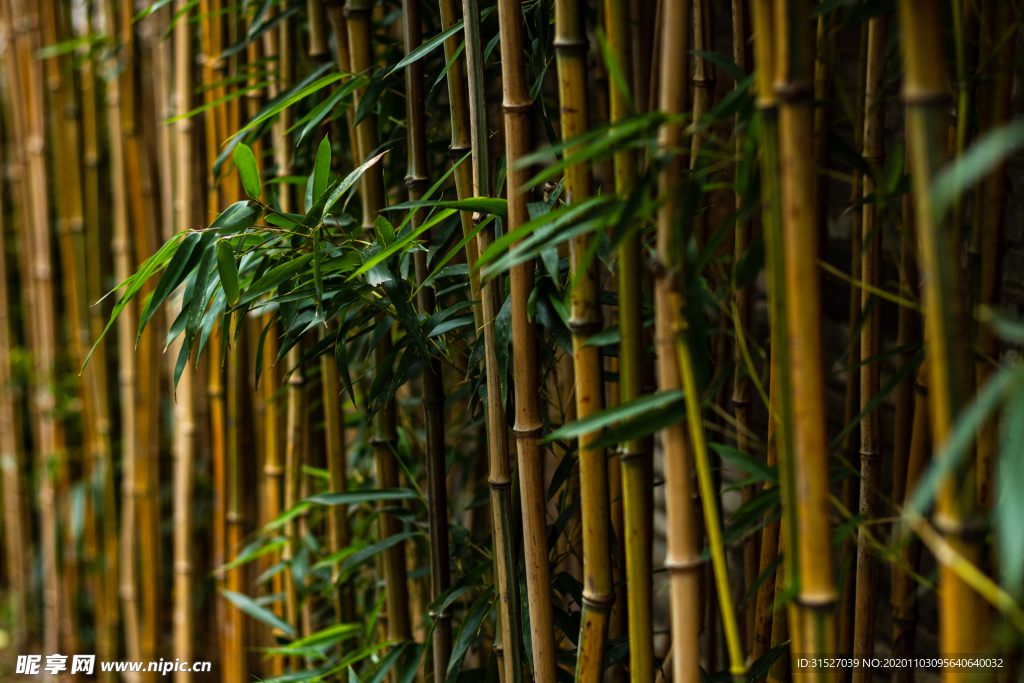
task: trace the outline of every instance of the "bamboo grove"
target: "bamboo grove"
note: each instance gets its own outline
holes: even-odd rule
[[[1012,256],[1021,244],[1014,191],[1024,127],[1014,116],[1021,0],[359,0],[0,0],[0,462],[2,469],[0,676],[68,677],[71,667],[26,671],[26,655],[95,654],[98,662],[143,661],[140,672],[95,669],[99,681],[155,682],[166,661],[175,681],[345,681],[349,683],[680,683],[895,680],[1019,680],[1024,628],[1024,329]]]

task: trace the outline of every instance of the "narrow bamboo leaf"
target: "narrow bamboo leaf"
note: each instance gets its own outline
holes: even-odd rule
[[[217,235],[222,237],[235,235],[252,227],[262,215],[262,209],[257,203],[246,200],[233,203],[212,222],[209,228],[217,230]]]
[[[252,284],[240,298],[239,304],[245,304],[264,294],[268,293],[306,268],[314,257],[310,254],[306,254],[280,265],[272,269],[256,282]]]
[[[239,280],[238,267],[234,257],[234,252],[230,242],[223,240],[217,241],[216,254],[218,271],[228,304],[232,306],[238,302],[239,296]]]
[[[457,212],[453,209],[446,209],[433,216],[413,231],[396,241],[392,241],[386,248],[378,252],[362,264],[353,274],[349,276],[349,280],[356,278],[411,244],[416,238],[425,233],[439,223]]]
[[[330,194],[324,205],[320,220],[327,216],[331,209],[338,199],[360,179],[364,172],[372,166],[386,154],[390,150],[385,151],[370,159],[365,162],[346,177]]]
[[[289,637],[294,638],[296,633],[292,625],[286,622],[272,612],[245,595],[221,588],[220,593],[227,599],[240,609],[257,620],[279,630]]]
[[[368,84],[359,98],[352,126],[357,126],[367,116],[374,111],[380,96],[384,89],[383,81],[385,77],[385,68],[380,68],[373,73]]]
[[[509,347],[511,335],[511,296],[507,296],[504,301],[494,321],[494,343],[500,383],[502,406],[507,405],[507,389],[509,358]]]
[[[772,666],[776,661],[786,650],[789,646],[789,640],[772,648],[754,662],[749,669],[747,676],[748,683],[756,683],[766,677]]]
[[[427,359],[431,356],[418,316],[407,295],[403,280],[393,278],[380,284],[393,305],[403,326],[415,345],[422,359]]]
[[[457,254],[462,253],[464,246],[474,239],[481,229],[494,220],[494,215],[481,222],[456,245],[455,245],[435,267],[428,277],[424,281],[424,286],[433,282],[433,281],[448,262],[452,258]]]
[[[975,441],[978,429],[1008,397],[1019,391],[1024,381],[1024,368],[1017,366],[1007,366],[1000,369],[976,395],[973,401],[958,416],[944,443],[938,446],[927,471],[921,478],[905,510],[905,514],[923,515],[932,502],[941,482],[959,469]],[[1013,457],[1021,457],[1016,452]]]
[[[274,324],[275,320],[271,318],[264,327],[259,338],[256,354],[255,365],[255,378],[254,389],[258,389],[259,382],[262,374],[265,342],[267,336]]]
[[[720,67],[737,83],[743,81],[747,76],[739,66],[735,62],[716,52],[700,50],[690,50],[689,52],[695,56],[710,62]]]
[[[329,183],[331,160],[331,148],[328,136],[325,135],[318,149],[315,161],[314,170],[312,176],[313,180],[312,185],[313,190],[312,194],[314,201],[320,198],[328,187]]]
[[[341,564],[340,571],[342,573],[360,565],[367,560],[383,551],[418,535],[421,532],[413,531],[395,534],[375,543],[352,555]]]
[[[543,443],[549,443],[555,440],[565,440],[575,438],[581,435],[600,430],[607,426],[664,406],[673,402],[677,401],[683,397],[682,390],[672,390],[648,395],[619,405],[583,419],[574,421],[551,433],[543,439]]]
[[[390,671],[398,659],[406,649],[407,643],[403,642],[395,646],[391,650],[380,662],[375,673],[366,683],[382,683],[383,679]]]
[[[462,41],[451,58],[441,72],[432,86],[431,91],[438,86],[448,73],[450,69],[462,54],[465,49],[465,41]]]
[[[313,230],[313,269],[314,283],[316,294],[316,303],[318,310],[323,311],[323,299],[324,291],[322,267],[321,230],[317,228]]]
[[[202,250],[214,237],[211,233],[201,233],[194,232],[186,234],[157,284],[140,320],[136,343],[137,343],[148,322],[167,298],[192,272],[201,258]]]
[[[246,49],[248,45],[274,27],[286,20],[297,14],[300,10],[300,6],[292,6],[284,11],[274,15],[269,21],[262,22],[257,27],[253,21],[244,39],[227,48],[219,55],[219,59],[223,60],[236,54]]]
[[[1000,583],[1018,603],[1024,595],[1024,534],[1021,530],[1021,522],[1024,518],[1024,496],[1019,495],[1024,488],[1024,400],[1024,392],[1019,384],[1005,405],[1000,421],[1001,435],[998,469],[999,493],[994,513],[999,549]]]
[[[989,132],[962,154],[941,170],[933,180],[930,193],[935,215],[941,217],[953,203],[956,197],[960,196],[989,173],[1024,144],[1024,121],[1019,120]]]
[[[254,154],[249,146],[240,142],[234,151],[234,160],[240,176],[246,194],[253,199],[258,199],[262,191],[262,186],[258,168]]]
[[[846,434],[860,424],[862,419],[876,409],[895,388],[904,379],[914,372],[923,359],[925,350],[921,349],[887,381],[865,406],[852,422],[845,427],[839,435],[830,443],[829,450],[834,450],[838,448]]]
[[[412,683],[417,671],[424,652],[426,647],[421,643],[409,642],[406,651],[407,653],[397,673],[397,679],[396,683]]]
[[[472,604],[458,630],[445,679],[445,683],[457,683],[459,673],[469,647],[475,638],[482,622],[491,609],[493,588],[489,585]]]
[[[607,71],[615,87],[624,98],[628,109],[631,114],[636,114],[636,108],[631,90],[627,81],[624,76],[622,69],[614,52],[610,49],[603,29],[599,26],[596,31],[600,50]]]
[[[189,316],[186,323],[186,344],[191,345],[196,333],[203,318],[206,309],[210,271],[213,265],[215,249],[207,249],[204,253],[198,268],[195,287],[189,310]]]
[[[494,215],[507,219],[507,208],[508,204],[506,199],[482,197],[475,197],[462,200],[446,201],[408,201],[389,207],[384,211],[394,211],[414,209],[424,207],[438,207],[448,209],[455,209],[463,211],[475,211],[483,214]]]
[[[254,118],[239,132],[242,133],[253,128],[260,123],[272,117],[310,95],[345,77],[337,73],[321,77],[296,91],[288,91],[292,93],[279,102],[275,97],[275,102]]]
[[[188,344],[182,343],[175,365],[173,379],[173,386],[175,390],[182,374],[189,360],[191,348]]]
[[[608,430],[591,444],[591,448],[611,448],[627,441],[644,437],[654,434],[668,426],[679,423],[683,418],[685,411],[685,405],[683,397],[662,407],[647,411],[640,415],[632,418]]]
[[[722,459],[728,461],[759,481],[766,481],[774,484],[778,484],[778,471],[776,467],[770,466],[757,458],[735,448],[722,444],[713,442],[708,444]]]
[[[306,498],[304,502],[330,506],[342,504],[351,505],[387,500],[411,500],[419,498],[416,492],[410,489],[399,488],[395,489],[376,489],[334,493],[323,493]]]
[[[427,41],[423,42],[420,46],[410,52],[391,69],[387,75],[390,75],[410,64],[421,59],[428,54],[443,44],[445,40],[463,29],[465,23],[460,21]]]

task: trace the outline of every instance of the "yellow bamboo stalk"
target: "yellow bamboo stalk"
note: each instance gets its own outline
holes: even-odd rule
[[[610,611],[615,601],[611,568],[607,468],[604,450],[589,447],[599,434],[589,433],[579,437],[579,457],[584,559],[583,611],[576,671],[577,683],[594,683],[600,679]],[[593,235],[585,234],[574,238],[570,258],[573,285],[569,326],[573,336],[577,420],[582,420],[600,411],[603,403],[603,386],[600,347],[585,344],[591,336],[601,329],[597,259],[590,254]],[[555,46],[561,114],[562,139],[568,141],[586,132],[588,127],[586,56],[588,42],[584,27],[582,3],[577,0],[557,0],[555,7]],[[582,202],[591,195],[590,171],[583,163],[567,167],[565,175],[567,199],[571,202]],[[566,148],[567,156],[578,150],[578,145]]]
[[[667,549],[665,565],[670,574],[672,657],[672,682],[677,683],[696,683],[700,680],[699,653],[700,612],[703,604],[699,590],[699,574],[703,567],[700,554],[696,512],[693,506],[690,474],[692,462],[686,441],[685,426],[680,422],[661,431],[664,455],[667,531]],[[686,60],[690,22],[688,3],[668,2],[662,5],[660,61],[666,67],[660,71],[659,108],[670,115],[682,113],[686,106],[687,77]],[[674,345],[680,293],[663,265],[654,270],[655,328],[654,338],[658,359],[658,387],[660,391],[679,390],[681,383]],[[676,191],[682,171],[682,160],[678,154],[683,142],[681,125],[675,122],[662,125],[658,140],[659,147],[664,151],[677,150],[677,155],[666,164],[658,178],[658,193],[667,198],[657,215],[657,259],[660,264],[667,264],[673,249],[673,223],[678,204]]]
[[[298,364],[301,357],[301,345],[296,344],[287,354],[287,361],[291,374],[288,380],[288,399],[286,433],[284,485],[284,509],[289,510],[297,503],[303,458],[302,427],[306,412],[306,394],[302,369]],[[297,633],[301,633],[299,610],[298,589],[293,572],[288,572],[288,576],[285,580],[285,611],[286,621],[294,627]],[[282,554],[282,561],[290,563],[299,549],[298,525],[294,518],[286,522],[285,531],[286,542]],[[297,656],[293,656],[289,658],[292,672],[298,671],[301,667],[301,659]]]
[[[536,683],[554,683],[557,678],[556,649],[550,589],[550,570],[547,541],[546,496],[542,450],[539,441],[542,429],[539,404],[539,373],[537,364],[536,331],[528,317],[527,306],[534,282],[534,261],[514,266],[511,273],[513,359],[516,370],[515,393],[516,416],[513,431],[516,437],[523,521],[524,551],[534,673]],[[522,0],[503,0],[499,5],[499,22],[501,35],[503,103],[505,130],[509,215],[508,231],[513,231],[530,219],[527,207],[528,195],[521,189],[528,179],[529,171],[516,163],[529,151],[533,105],[528,92],[522,53]]]
[[[34,411],[35,415],[36,459],[40,474],[37,492],[39,502],[41,535],[40,550],[44,617],[43,647],[52,652],[58,651],[59,626],[63,612],[60,600],[60,577],[57,562],[57,529],[54,473],[62,466],[59,457],[60,444],[59,429],[54,413],[55,404],[54,389],[55,321],[45,155],[45,122],[43,65],[33,57],[40,46],[38,6],[18,0],[10,0],[12,22],[14,27],[20,77],[17,82],[18,99],[23,111],[30,208],[26,244],[29,248],[33,296],[28,318],[33,329]]]
[[[930,191],[931,181],[945,157],[946,110],[949,94],[942,40],[940,7],[921,0],[900,0],[898,5],[906,65],[904,93],[907,104],[912,185],[917,201],[915,214],[918,228],[925,306],[925,337],[928,356],[929,411],[932,422],[933,443],[939,448],[945,441],[962,402],[965,380],[957,265],[954,260],[957,252],[942,216],[934,214]],[[967,654],[976,648],[975,596],[970,587],[945,563],[939,570],[940,652]],[[957,476],[951,476],[941,483],[937,497],[935,524],[955,550],[970,560],[975,556],[975,549],[964,534],[972,508],[959,494]],[[944,679],[951,683],[963,680],[966,674],[956,669],[946,669]]]
[[[821,357],[819,276],[816,264],[819,234],[816,228],[813,155],[813,125],[812,42],[808,35],[809,5],[806,0],[793,0],[775,5],[777,59],[782,66],[775,76],[779,103],[779,144],[787,314],[788,345],[790,353],[793,412],[794,469],[796,484],[796,502],[797,540],[791,545],[796,555],[799,578],[799,600],[790,622],[790,630],[800,644],[801,652],[809,654],[833,652],[835,644],[833,608],[837,598],[831,559],[828,489],[828,462],[825,431],[823,366]]]

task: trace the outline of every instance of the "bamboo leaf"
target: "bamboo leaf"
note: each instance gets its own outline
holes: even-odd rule
[[[1024,596],[1024,534],[1021,530],[1021,523],[1024,518],[1024,496],[1019,495],[1024,488],[1024,400],[1024,392],[1018,384],[1005,406],[1000,420],[1001,442],[998,467],[999,493],[994,513],[999,549],[1000,583],[1018,603]]]
[[[383,81],[386,69],[382,68],[375,71],[371,77],[368,84],[360,96],[352,125],[353,127],[358,126],[360,122],[374,110],[381,94],[384,88]]]
[[[255,365],[255,377],[254,390],[258,388],[263,368],[263,364],[265,340],[275,321],[272,317],[264,327],[260,335],[257,347]]]
[[[465,41],[462,41],[435,81],[431,88],[431,90],[437,87],[446,76],[453,65],[463,53],[465,49]]]
[[[366,161],[351,173],[340,183],[332,190],[327,200],[324,204],[320,220],[324,220],[333,206],[340,197],[358,181],[365,172],[386,154],[390,150],[385,150],[376,156]]]
[[[988,174],[1024,144],[1024,121],[1019,120],[1000,128],[990,131],[967,150],[944,167],[933,180],[930,192],[933,210],[936,216],[941,217],[953,204],[956,197],[960,196]]]
[[[390,75],[410,64],[418,61],[441,45],[451,36],[456,34],[464,28],[464,22],[460,21],[427,41],[423,42],[420,46],[410,52],[391,69],[387,74]]]
[[[251,285],[239,299],[239,304],[245,304],[264,294],[268,293],[303,270],[312,261],[312,254],[306,254],[282,264],[272,269],[256,282]]]
[[[469,647],[476,636],[485,616],[489,613],[492,605],[493,587],[487,586],[474,602],[468,611],[458,630],[445,679],[445,683],[457,683],[459,673]]]
[[[778,471],[776,467],[770,466],[756,457],[732,447],[718,443],[709,442],[708,446],[714,450],[722,459],[728,461],[759,481],[766,481],[774,484],[778,484]]]
[[[785,651],[789,645],[789,640],[772,648],[754,662],[751,666],[747,674],[748,683],[755,683],[765,678],[772,666],[776,661]]]
[[[555,440],[567,440],[602,429],[607,426],[664,406],[684,398],[682,390],[672,390],[648,395],[603,411],[580,420],[576,420],[549,434],[543,439],[543,443],[549,443]]]
[[[315,161],[314,170],[312,175],[313,181],[312,186],[313,190],[312,195],[314,201],[318,200],[324,193],[329,185],[329,181],[331,161],[331,145],[326,134],[318,149]]]
[[[262,186],[258,168],[254,154],[249,146],[240,142],[234,151],[234,160],[237,168],[245,191],[248,196],[253,199],[258,199],[262,191]]]
[[[352,555],[342,563],[339,571],[343,573],[361,564],[372,557],[383,551],[418,535],[421,532],[413,531],[395,534],[375,543]]]
[[[463,211],[473,211],[485,214],[498,216],[502,218],[507,218],[507,200],[499,198],[474,197],[461,200],[449,201],[409,201],[389,207],[384,211],[393,211],[406,210],[424,207],[439,207],[445,209],[455,209]]]
[[[418,498],[416,492],[410,489],[398,488],[396,489],[377,489],[335,493],[323,493],[306,498],[303,502],[314,504],[331,506],[343,504],[352,505],[385,500],[410,500]]]
[[[247,596],[230,590],[220,589],[220,593],[227,599],[240,609],[257,620],[279,630],[292,639],[296,636],[296,631],[291,625],[280,618],[271,611],[260,605]]]
[[[239,277],[237,264],[234,257],[234,252],[230,243],[225,240],[219,240],[216,249],[217,266],[221,282],[228,304],[232,306],[238,302],[239,296]]]
[[[188,233],[184,237],[170,262],[169,262],[141,316],[136,342],[137,344],[148,322],[166,299],[191,273],[198,264],[204,249],[214,238],[213,233]]]
[[[210,271],[213,266],[215,249],[207,249],[204,253],[199,265],[192,299],[189,309],[189,314],[186,324],[186,344],[190,346],[198,330],[206,309],[208,292],[208,286]]]

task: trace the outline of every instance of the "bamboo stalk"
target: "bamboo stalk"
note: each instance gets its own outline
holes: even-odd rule
[[[299,365],[302,353],[301,345],[297,344],[287,353],[287,363],[291,373],[287,383],[287,411],[284,484],[284,510],[290,509],[298,502],[299,486],[303,456],[302,443],[303,424],[306,412],[306,394],[302,369]],[[297,634],[301,632],[299,610],[299,592],[294,573],[288,571],[288,577],[284,579],[285,605],[285,620],[294,627]],[[294,517],[285,524],[285,543],[282,554],[282,561],[290,564],[299,549],[298,525]],[[301,660],[299,656],[291,656],[290,661],[291,672],[295,672],[301,669]]]
[[[610,611],[615,602],[611,566],[607,470],[605,450],[589,447],[599,434],[589,433],[578,438],[583,539],[584,590],[576,676],[577,683],[595,683],[600,679]],[[577,421],[601,411],[603,400],[601,349],[585,342],[602,327],[598,288],[598,263],[591,253],[592,234],[574,237],[570,257],[572,279],[571,308],[569,324],[573,340]],[[583,20],[583,5],[577,0],[557,0],[555,7],[555,46],[561,114],[562,140],[569,141],[586,132],[588,125],[586,58],[588,43]],[[590,171],[584,164],[575,164],[566,169],[565,177],[568,202],[575,203],[585,200],[591,195]],[[568,146],[564,152],[570,156],[579,146]]]
[[[797,557],[799,580],[799,600],[790,622],[790,631],[799,644],[800,652],[809,654],[833,652],[835,644],[833,609],[836,597],[831,557],[828,488],[828,468],[825,431],[823,367],[821,358],[819,276],[816,264],[819,236],[815,223],[813,137],[806,134],[813,129],[812,43],[808,35],[809,4],[804,0],[776,4],[776,56],[782,66],[775,76],[779,102],[779,138],[782,209],[782,233],[785,245],[785,284],[793,402],[794,473],[796,480],[796,508],[797,538],[791,546]]]
[[[965,380],[957,265],[954,260],[957,252],[942,216],[934,214],[931,201],[931,180],[944,158],[946,123],[945,104],[948,100],[948,85],[943,50],[939,7],[920,0],[901,0],[898,4],[906,62],[905,95],[910,135],[907,143],[911,153],[912,186],[917,198],[916,212],[924,286],[926,347],[928,355],[929,410],[932,422],[933,444],[944,444],[963,399]],[[975,647],[974,594],[968,585],[947,564],[939,568],[940,652],[972,653]],[[958,494],[957,476],[951,476],[941,483],[937,497],[935,524],[955,550],[970,560],[975,556],[974,547],[963,534],[972,509]],[[964,674],[954,668],[944,671],[945,680],[954,683],[964,678]]]
[[[686,441],[685,426],[680,422],[664,429],[661,434],[664,459],[667,530],[667,549],[665,565],[670,574],[671,625],[672,643],[672,682],[677,683],[697,683],[700,679],[699,654],[700,610],[703,603],[699,590],[699,576],[703,566],[700,553],[696,511],[693,507],[690,473],[692,462]],[[686,3],[668,2],[662,5],[660,61],[659,108],[667,114],[679,114],[685,110],[687,87],[686,58],[688,43],[690,13]],[[679,314],[679,294],[667,268],[654,268],[655,346],[658,357],[658,389],[663,392],[679,389],[682,385],[674,347],[675,319]],[[666,163],[658,178],[658,193],[667,198],[657,215],[657,264],[667,264],[673,249],[674,218],[678,204],[676,189],[682,173],[682,160],[678,154]],[[682,125],[674,122],[662,125],[657,142],[661,150],[678,150],[682,144]]]
[[[242,418],[243,369],[246,364],[243,355],[244,345],[236,344],[227,351],[226,378],[226,389],[225,504],[226,536],[225,559],[231,563],[242,548],[245,521],[240,492],[242,471],[240,426]],[[226,608],[227,620],[225,628],[228,637],[226,650],[228,657],[222,664],[222,678],[227,683],[243,683],[249,679],[244,648],[247,626],[241,610],[233,603]],[[236,593],[244,593],[243,566],[235,566],[227,571],[226,588]],[[236,314],[225,314],[220,323],[232,331],[232,319]]]
[[[1002,273],[1002,237],[1007,199],[1007,168],[1004,161],[993,168],[987,179],[983,231],[980,237],[981,241],[978,306],[998,306]],[[999,38],[1001,45],[998,56],[993,94],[991,129],[996,131],[1006,125],[1010,117],[1014,62],[1019,16],[1013,3],[1004,3],[1002,18],[998,25],[1007,28]],[[991,509],[994,502],[994,471],[999,449],[998,420],[988,420],[978,434],[976,461],[977,501],[982,511]],[[982,322],[977,329],[976,343],[982,354],[975,361],[975,386],[980,390],[989,380],[996,370],[991,361],[999,361],[999,340],[990,323]]]
[[[448,513],[446,472],[445,399],[439,357],[432,356],[422,372],[428,502],[428,524],[430,539],[431,601],[449,589],[451,584],[448,535]],[[422,60],[406,66],[406,90],[408,165],[405,181],[411,201],[420,200],[429,183],[427,163]],[[431,611],[430,616],[435,623],[432,638],[433,667],[435,679],[447,674],[452,647],[451,614],[447,609],[440,613]],[[420,46],[423,40],[419,0],[403,0],[403,29],[406,55]],[[418,289],[417,304],[420,312],[428,316],[435,312],[435,288],[423,285],[429,273],[426,252],[416,252],[414,264]],[[415,212],[409,223],[414,231],[422,223],[423,212]]]
[[[886,66],[885,49],[888,33],[888,13],[869,19],[868,31],[866,108],[864,138],[864,159],[876,169],[884,165],[884,83]],[[877,562],[870,550],[866,528],[860,527],[857,540],[856,595],[853,654],[855,658],[870,658],[874,652]],[[861,476],[859,513],[869,521],[879,514],[879,491],[881,484],[882,447],[880,421],[880,412],[876,409],[861,419],[860,472]],[[860,406],[863,411],[878,393],[880,367],[877,361],[866,362],[878,355],[881,343],[880,310],[878,305],[869,306],[873,295],[866,289],[861,289],[861,310],[867,310],[861,329],[860,358]],[[876,288],[881,281],[882,241],[879,208],[872,200],[863,205],[861,281]],[[870,667],[858,666],[853,668],[853,682],[868,683],[872,674]],[[864,179],[863,196],[867,197],[876,191],[875,179],[868,174]]]
[[[742,451],[751,452],[748,434],[752,432],[752,390],[751,381],[744,363],[741,344],[735,343],[734,348],[735,369],[731,399],[736,422],[737,448]],[[749,8],[746,0],[732,0],[733,56],[735,62],[745,74],[751,69],[748,41],[750,32]],[[752,296],[752,290],[747,286],[735,290],[734,330],[736,335],[747,335],[750,327]],[[757,536],[752,534],[744,541],[743,554],[744,590],[749,591],[759,575],[759,549]],[[734,233],[734,262],[737,264],[750,245],[751,233],[751,220],[738,220]],[[753,651],[755,635],[756,599],[744,609],[744,632],[746,651]],[[737,162],[736,171],[738,177],[743,152],[745,134],[740,129],[741,117],[738,113],[735,118],[735,129]],[[743,503],[754,497],[755,485],[747,485],[741,491]],[[743,197],[738,191],[735,195],[735,204],[737,211],[742,207]]]
[[[387,615],[388,637],[393,640],[411,640],[411,629],[404,543],[399,543],[383,553],[384,574],[387,587]],[[382,488],[394,488],[399,485],[398,466],[393,450],[397,442],[395,401],[393,400],[380,408],[376,416],[375,432],[372,440],[376,464],[378,485]],[[366,0],[348,0],[346,9],[352,73],[364,73],[373,66],[371,3]],[[365,232],[372,232],[374,220],[384,205],[383,173],[376,169],[363,175],[361,181],[361,194],[363,210],[362,225]],[[357,130],[360,160],[367,159],[378,146],[376,114],[370,113],[360,123]],[[386,334],[375,351],[374,362],[379,369],[392,349],[392,339]],[[381,515],[380,522],[382,539],[400,531],[400,521],[388,515]],[[356,90],[355,107],[366,89]]]
[[[655,676],[652,606],[652,561],[653,525],[649,503],[653,454],[646,439],[634,439],[620,445],[618,458],[621,474],[623,532],[620,552],[624,552],[626,564],[626,604],[630,657],[629,676],[632,683],[649,683]],[[618,250],[618,277],[620,347],[618,365],[620,402],[627,403],[643,396],[643,330],[642,237],[638,223],[632,226]],[[628,2],[624,0],[607,0],[603,3],[608,46],[628,89],[632,90],[632,52]],[[637,173],[637,155],[635,149],[625,149],[614,154],[615,192],[628,198],[634,190]],[[631,116],[630,103],[620,87],[613,85],[608,91],[611,124],[622,121]]]
[[[135,572],[136,547],[135,542],[136,508],[133,483],[138,440],[135,403],[137,358],[134,347],[136,306],[134,300],[126,305],[119,316],[117,329],[118,347],[118,367],[121,420],[122,490],[119,567],[120,571],[119,593],[122,603],[125,649],[128,657],[141,659]],[[113,217],[113,235],[111,250],[114,256],[115,277],[122,281],[131,274],[131,263],[127,191],[125,179],[124,145],[120,129],[112,127],[110,141]],[[107,83],[108,120],[112,122],[121,120],[120,84],[117,78],[110,78]],[[113,0],[104,2],[104,29],[110,37],[116,34],[116,27]]]
[[[141,603],[139,644],[141,658],[148,661],[155,658],[159,625],[159,501],[155,483],[156,479],[158,413],[155,389],[159,387],[159,354],[155,339],[156,324],[139,337],[136,345],[139,361],[136,368],[138,380],[135,404],[138,450],[134,470],[134,491],[138,518],[136,530],[139,555],[139,588]],[[154,253],[156,248],[157,220],[151,191],[148,160],[139,125],[141,120],[140,56],[135,35],[133,0],[122,0],[119,26],[122,58],[128,61],[119,77],[120,116],[129,212],[135,258],[140,261]],[[142,289],[142,296],[149,294],[155,286],[151,280]],[[142,680],[152,680],[147,671]]]
[[[40,553],[44,618],[43,647],[50,652],[57,652],[62,610],[60,602],[60,577],[57,561],[57,529],[54,473],[63,465],[59,458],[59,426],[54,414],[55,400],[53,388],[55,344],[55,321],[45,156],[45,116],[42,63],[33,56],[40,46],[38,7],[22,0],[10,0],[11,18],[14,27],[20,77],[17,83],[18,101],[24,112],[30,206],[26,244],[31,254],[32,299],[28,322],[33,328],[33,362],[34,378],[33,397],[36,426],[36,458],[39,475],[37,487],[41,532]]]
[[[862,155],[867,84],[868,22],[861,24],[858,63],[858,76],[853,117],[854,149]],[[841,654],[848,655],[853,653],[855,611],[856,571],[847,571],[844,583],[841,588],[838,633],[838,647]],[[850,273],[856,273],[861,269],[863,232],[862,227],[863,211],[853,210],[851,214],[850,244],[851,248]],[[852,368],[846,375],[843,422],[849,425],[859,412],[859,398],[858,373]],[[861,293],[857,287],[851,286],[849,294],[849,310],[848,323],[851,336],[861,323]],[[858,433],[850,429],[842,440],[841,448],[850,471],[859,471],[858,455],[853,443]],[[847,477],[843,480],[842,501],[848,511],[858,506],[858,479]],[[843,543],[841,559],[842,566],[855,566],[856,548],[856,539],[851,533]],[[863,197],[863,179],[861,170],[854,169],[851,186],[850,203],[858,201]],[[851,340],[849,357],[860,359],[861,335],[857,335]],[[852,678],[852,673],[845,680]]]
[[[95,470],[102,485],[102,511],[98,510],[103,551],[100,557],[101,579],[100,601],[96,607],[96,635],[97,655],[107,661],[116,658],[118,641],[118,540],[116,498],[111,448],[106,342],[101,340],[82,374],[87,390],[93,393],[93,442],[90,446]],[[98,302],[103,293],[102,275],[104,263],[100,221],[100,183],[98,165],[99,149],[95,74],[96,64],[90,55],[82,63],[81,84],[83,134],[85,251],[86,272],[85,291],[87,302]],[[87,308],[90,341],[99,339],[106,323],[101,306],[94,305]],[[90,10],[82,30],[92,34],[93,16]],[[113,680],[113,673],[100,671],[100,680],[108,683]]]
[[[557,647],[554,637],[553,612],[550,596],[551,580],[547,538],[546,499],[543,453],[539,440],[542,429],[539,402],[539,378],[536,331],[528,316],[528,300],[533,289],[535,264],[532,260],[513,267],[511,274],[513,364],[516,369],[514,386],[516,414],[513,430],[516,438],[523,522],[524,555],[535,683],[555,683],[558,671],[556,661]],[[499,5],[503,98],[509,207],[508,231],[513,231],[529,220],[527,204],[528,194],[521,189],[529,177],[529,170],[518,163],[530,150],[533,103],[529,96],[522,54],[522,0],[503,0]]]
[[[275,520],[282,510],[284,470],[282,461],[281,402],[277,396],[282,383],[279,371],[275,364],[279,349],[277,330],[274,326],[268,333],[265,342],[263,365],[261,376],[262,384],[259,388],[264,402],[265,409],[264,420],[264,454],[265,518],[267,522]],[[273,676],[278,676],[284,672],[284,661],[281,655],[271,657],[269,673]],[[284,578],[279,571],[271,580],[271,591],[275,594],[284,594]],[[275,601],[271,610],[279,617],[285,614],[280,601]],[[262,325],[273,324],[273,313],[265,313],[261,321]],[[275,564],[281,559],[281,553],[271,553],[270,563]],[[274,630],[271,635],[277,636],[280,631]]]
[[[22,435],[15,414],[14,395],[16,390],[12,382],[11,352],[12,330],[7,285],[8,281],[6,221],[2,220],[4,206],[0,206],[0,469],[2,473],[4,512],[4,528],[9,607],[12,619],[11,645],[15,651],[23,651],[28,637],[28,625],[27,621],[30,573],[28,562],[32,546],[26,551],[25,525],[27,520],[23,516],[23,499],[21,479],[23,451]],[[19,216],[24,216],[25,206],[17,206]],[[10,23],[5,15],[3,23],[5,29],[9,29]]]

